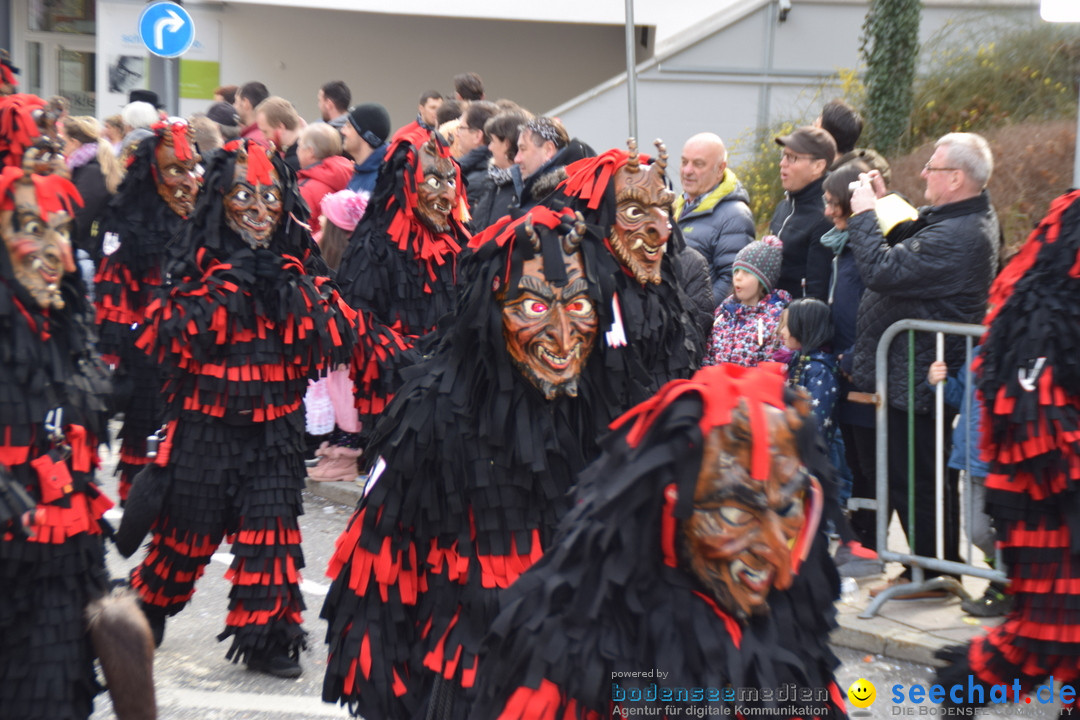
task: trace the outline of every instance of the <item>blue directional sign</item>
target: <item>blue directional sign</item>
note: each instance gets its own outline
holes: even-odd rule
[[[167,58],[174,58],[183,54],[191,47],[195,36],[193,20],[188,12],[181,6],[172,2],[159,2],[146,7],[139,18],[139,34],[144,45],[153,54]]]

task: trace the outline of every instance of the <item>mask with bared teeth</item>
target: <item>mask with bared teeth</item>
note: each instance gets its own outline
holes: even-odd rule
[[[579,215],[578,223],[566,236],[559,238],[546,228],[541,231],[528,222],[526,235],[533,244],[534,255],[522,264],[517,282],[501,296],[504,339],[513,364],[549,401],[560,395],[577,396],[579,378],[596,339],[598,319],[579,245],[585,226]],[[560,242],[560,251],[542,251],[540,231],[544,234],[546,242]],[[552,268],[544,264],[556,258],[562,259],[562,267]]]
[[[457,202],[457,170],[452,160],[439,154],[434,137],[418,149],[419,163],[418,172],[416,217],[434,232],[449,232],[451,228],[450,223],[450,216]]]
[[[11,200],[9,209],[0,210],[0,233],[5,245],[14,277],[41,309],[63,309],[65,304],[61,291],[61,281],[64,274],[75,272],[70,236],[72,215],[61,207],[56,199],[76,194],[73,186],[64,178],[57,176],[36,178],[39,188],[30,175],[25,175],[8,185]]]
[[[234,231],[253,249],[267,248],[283,214],[283,186],[279,175],[266,153],[271,152],[256,144],[250,144],[247,149],[241,148],[237,155],[234,173],[234,183],[224,197],[225,220],[228,227]]]
[[[635,140],[629,140],[629,161],[614,174],[614,186],[616,205],[616,218],[609,234],[612,251],[621,264],[625,266],[640,284],[659,284],[661,280],[661,264],[671,233],[671,210],[675,195],[667,188],[665,177],[667,158],[666,148],[660,140],[656,141],[658,156],[656,162],[646,166],[641,165]]]
[[[809,523],[816,523],[816,502],[811,501],[818,483],[801,463],[795,432],[810,418],[809,404],[804,397],[785,410],[763,405],[761,427],[752,432],[746,399],[739,401],[729,424],[712,428],[705,439],[702,464],[694,490],[692,515],[681,523],[679,556],[681,565],[693,575],[722,608],[741,619],[768,611],[767,598],[772,589],[784,590],[790,587],[798,558],[795,548]],[[764,478],[753,478],[752,459],[755,443],[768,442]],[[758,435],[766,429],[767,440]]]
[[[186,218],[191,214],[199,190],[198,173],[199,156],[194,153],[194,130],[187,122],[177,118],[173,118],[169,121],[153,128],[160,136],[154,156],[153,170],[158,194],[176,215]]]

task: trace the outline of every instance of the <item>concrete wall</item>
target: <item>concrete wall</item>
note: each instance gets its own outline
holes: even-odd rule
[[[541,2],[508,2],[504,0],[456,0],[452,3],[435,3],[430,0],[396,0],[392,6],[384,0],[229,0],[233,4],[251,4],[267,6],[287,6],[299,8],[342,10],[375,13],[445,17],[618,25],[625,22],[626,0],[545,0]],[[637,25],[656,27],[657,42],[663,42],[668,38],[694,25],[703,17],[715,12],[722,6],[737,3],[742,0],[676,0],[677,5],[668,0],[634,0],[633,9],[634,19]],[[192,0],[196,2],[210,2],[214,0]]]
[[[436,18],[234,4],[222,6],[222,82],[234,85],[257,79],[265,82],[271,92],[290,99],[306,119],[317,119],[316,95],[319,85],[331,79],[343,79],[353,92],[354,102],[379,101],[388,107],[395,127],[414,120],[418,96],[428,88],[452,93],[452,77],[459,72],[476,71],[483,77],[489,100],[506,96],[537,112],[557,105],[625,69],[624,28],[616,26]],[[648,56],[648,49],[639,49],[640,56]]]
[[[683,43],[658,48],[655,58],[638,66],[638,135],[644,147],[658,137],[665,139],[670,154],[677,157],[687,137],[707,129],[722,135],[736,164],[751,148],[755,129],[786,119],[809,124],[825,101],[840,94],[838,88],[824,89],[828,79],[839,71],[859,68],[859,38],[868,3],[864,0],[796,0],[785,22],[778,22],[774,0],[749,0],[719,14],[686,35]],[[573,133],[600,150],[625,144],[628,131],[625,72],[553,110]],[[1038,0],[1019,0],[1012,2],[925,1],[920,32],[925,43],[948,23],[1013,24],[1038,22]],[[678,184],[677,171],[672,178]]]

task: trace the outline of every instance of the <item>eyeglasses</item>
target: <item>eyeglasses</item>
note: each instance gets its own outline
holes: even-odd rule
[[[794,164],[803,159],[812,160],[811,156],[803,155],[799,155],[785,150],[781,152],[781,156],[780,157],[781,163],[785,162],[789,164]]]
[[[961,168],[949,167],[934,167],[929,162],[924,165],[923,172],[949,171],[957,171]]]

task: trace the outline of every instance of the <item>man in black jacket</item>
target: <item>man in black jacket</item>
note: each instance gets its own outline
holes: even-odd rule
[[[1000,235],[997,217],[985,189],[994,165],[988,144],[981,136],[970,133],[950,133],[938,140],[934,154],[922,170],[929,206],[921,208],[917,219],[890,232],[890,239],[901,238],[893,246],[884,241],[875,208],[877,200],[869,182],[854,191],[851,201],[853,216],[849,222],[849,240],[866,287],[859,306],[853,378],[859,390],[875,390],[875,353],[880,337],[891,324],[905,318],[979,324],[985,313],[990,285],[997,270]],[[917,556],[935,557],[936,504],[934,500],[934,420],[931,388],[921,381],[935,357],[934,337],[922,332],[915,339],[914,431],[908,438],[908,341],[905,333],[893,340],[889,353],[888,383],[889,507],[897,510]],[[944,559],[958,560],[957,478],[954,471],[946,476]],[[922,499],[915,507],[915,538],[908,527],[907,446],[913,443],[915,494]],[[962,367],[965,353],[962,340],[956,335],[946,343],[945,362],[951,367]]]
[[[455,132],[456,141],[465,153],[457,160],[466,186],[471,207],[475,192],[487,174],[488,164],[492,157],[492,153],[488,147],[490,140],[484,129],[486,122],[498,112],[498,106],[488,101],[474,101],[467,107]]]
[[[785,290],[794,298],[810,296],[826,300],[832,260],[831,253],[820,244],[820,237],[832,227],[832,222],[824,216],[822,182],[836,155],[836,143],[830,134],[820,128],[804,126],[785,136],[775,138],[775,142],[782,147],[780,162],[780,172],[785,198],[778,206],[770,222],[770,233],[779,237],[783,243],[783,259],[777,288]]]

